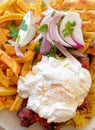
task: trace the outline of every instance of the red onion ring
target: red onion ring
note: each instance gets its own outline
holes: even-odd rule
[[[64,41],[63,40],[60,36],[58,30],[58,28],[56,24],[59,20],[61,17],[60,15],[55,15],[49,24],[49,34],[52,40],[56,41],[54,42],[59,42],[64,45],[68,47],[71,47],[70,43],[67,43]]]
[[[72,40],[76,43],[77,48],[83,48],[84,46],[75,40],[73,36],[71,35]]]
[[[64,46],[62,46],[62,44],[55,42],[54,41],[55,46],[59,49],[61,53],[65,55],[68,59],[70,59],[72,63],[76,65],[77,67],[81,67],[81,63],[74,57],[71,55],[72,54],[68,52]]]
[[[48,54],[53,46],[46,38],[44,35],[43,40],[41,46],[40,52],[42,55],[47,54]]]

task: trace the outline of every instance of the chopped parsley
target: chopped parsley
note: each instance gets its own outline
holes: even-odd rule
[[[50,51],[47,55],[46,53],[46,56],[51,57],[56,57],[57,53],[57,47],[55,45],[53,48],[52,47]]]
[[[16,42],[19,43],[21,37],[20,36],[19,34],[16,39]]]
[[[42,36],[39,40],[40,44],[42,42],[43,38]]]
[[[77,51],[77,48],[68,48],[68,50],[71,54],[73,51]]]
[[[64,67],[66,67],[70,64],[64,64]]]
[[[32,65],[36,65],[38,62],[39,61],[35,60],[32,62]]]
[[[93,43],[95,39],[95,35],[92,39],[91,43]]]
[[[23,19],[20,25],[20,29],[26,31],[27,31],[28,27],[28,25],[27,25],[25,20]]]
[[[45,8],[43,7],[46,7],[46,4],[42,1],[41,6],[41,7]]]
[[[55,10],[54,10],[51,15],[52,18],[55,14],[56,13]]]
[[[10,44],[7,40],[4,44]]]
[[[65,27],[62,31],[62,32],[64,36],[65,37],[71,35],[73,33],[75,25],[76,25],[76,21],[70,22],[71,21],[67,21],[67,24],[66,22]]]
[[[17,26],[15,21],[10,22],[12,23],[7,24],[7,25],[9,29],[9,36],[15,39],[17,38],[19,30]]]
[[[90,35],[87,34],[83,35],[84,40],[85,39],[88,39],[90,37],[88,36]]]
[[[63,15],[56,24],[57,26],[61,26],[60,25],[62,21],[65,16],[66,15]]]
[[[38,29],[38,32],[44,32],[44,33],[48,32],[48,25],[46,24],[41,25]]]
[[[38,54],[40,52],[41,44],[39,43],[37,44],[35,44],[35,50]]]
[[[70,9],[68,8],[64,8],[63,11],[68,11]]]

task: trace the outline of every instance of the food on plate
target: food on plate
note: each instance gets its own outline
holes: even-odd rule
[[[41,61],[34,66],[33,65],[32,71],[28,73],[25,77],[20,76],[18,82],[18,92],[22,98],[28,98],[28,102],[26,107],[35,112],[38,113],[39,116],[44,118],[48,120],[46,121],[49,123],[53,122],[57,123],[64,122],[72,118],[76,113],[77,107],[81,105],[83,102],[85,97],[86,97],[89,90],[91,86],[91,77],[88,71],[88,70],[85,69],[81,67],[78,67],[72,63],[69,59],[70,58],[65,58],[63,61],[50,57],[43,56]]]
[[[84,1],[80,0],[73,1],[67,0],[56,0],[52,2],[47,0],[36,0],[34,3],[21,0],[5,0],[0,5],[0,70],[0,110],[7,109],[12,112],[17,112],[17,115],[20,120],[23,127],[28,127],[38,121],[46,130],[56,130],[66,125],[72,125],[78,128],[84,127],[95,115],[95,78],[95,51],[95,35],[94,22],[95,18],[94,13],[95,7],[93,6],[95,2],[87,0]]]

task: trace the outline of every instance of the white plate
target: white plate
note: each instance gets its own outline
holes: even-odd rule
[[[20,123],[16,115],[16,113],[9,112],[8,110],[2,110],[4,111],[0,111],[0,130],[43,130],[43,128],[37,123],[36,123],[30,127],[29,128],[25,128],[20,126]],[[77,129],[71,126],[65,127],[60,130],[95,130],[95,118],[93,118],[90,122],[90,123],[86,125],[87,126],[81,129]],[[28,2],[30,1],[34,1],[33,2],[36,0],[23,0]],[[2,1],[3,0],[0,0],[0,4]],[[53,1],[55,0],[51,0]]]
[[[8,110],[2,110],[4,111],[0,111],[0,125],[2,128],[6,128],[5,129],[1,129],[0,127],[0,130],[43,130],[43,126],[42,128],[38,123],[36,123],[29,128],[25,128],[20,126],[20,123],[16,115],[16,113],[9,112]],[[62,128],[61,130],[95,130],[95,118],[93,118],[89,124],[88,123],[86,127],[81,129],[77,129],[71,126]]]

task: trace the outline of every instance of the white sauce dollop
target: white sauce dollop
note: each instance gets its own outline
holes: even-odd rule
[[[51,122],[55,122],[59,123],[60,122],[64,122],[70,119],[76,114],[76,110],[78,106],[82,103],[88,92],[91,86],[91,77],[89,71],[81,67],[78,67],[76,66],[67,58],[62,61],[63,60],[58,60],[52,57],[47,57],[43,56],[42,60],[36,65],[33,67],[31,72],[29,73],[24,77],[20,76],[18,82],[18,91],[19,95],[23,98],[28,98],[28,102],[27,107],[28,108],[36,112],[41,117],[46,118],[49,123]]]

